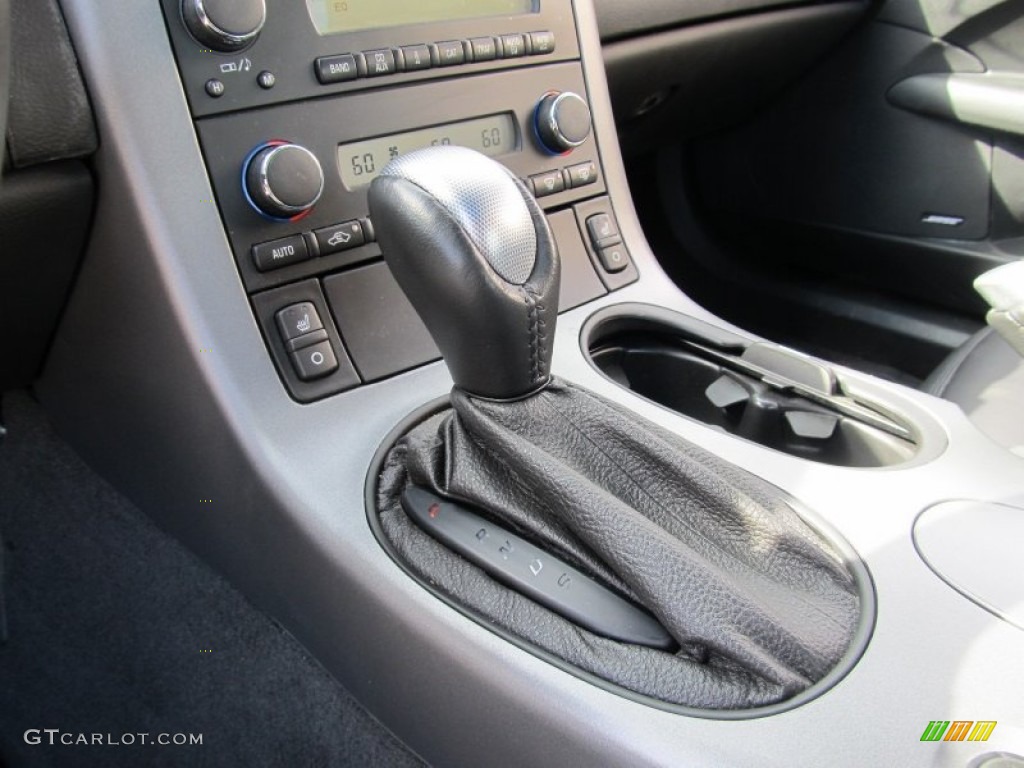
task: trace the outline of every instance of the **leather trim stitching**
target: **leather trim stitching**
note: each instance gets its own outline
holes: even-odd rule
[[[543,343],[543,329],[544,323],[540,315],[540,311],[543,307],[540,303],[540,297],[528,288],[524,286],[522,290],[527,305],[528,319],[528,332],[529,338],[528,342],[530,361],[531,381],[536,382],[542,377],[541,366],[541,347]]]

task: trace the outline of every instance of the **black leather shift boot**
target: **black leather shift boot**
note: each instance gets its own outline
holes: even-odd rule
[[[784,700],[825,676],[846,652],[860,616],[855,580],[835,549],[800,518],[774,487],[580,388],[557,381],[534,396],[515,402],[491,402],[453,391],[452,409],[423,422],[399,441],[386,458],[377,491],[380,520],[386,536],[409,568],[457,603],[573,665],[636,692],[676,704],[705,708],[747,708]],[[675,654],[617,642],[590,633],[502,585],[424,533],[403,511],[398,498],[410,482],[471,506],[562,558],[650,610],[680,643]]]

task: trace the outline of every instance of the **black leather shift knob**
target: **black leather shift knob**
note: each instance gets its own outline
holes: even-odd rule
[[[419,150],[391,161],[369,187],[369,205],[379,243],[391,271],[429,329],[447,363],[457,387],[473,395],[499,399],[519,398],[544,386],[549,378],[561,270],[554,242],[543,213],[526,187],[500,164],[470,149],[442,146]]]

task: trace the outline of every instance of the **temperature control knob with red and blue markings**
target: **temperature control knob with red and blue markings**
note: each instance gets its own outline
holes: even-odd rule
[[[537,105],[534,115],[537,138],[544,149],[551,154],[566,155],[586,141],[591,132],[592,120],[589,108],[583,97],[571,91],[561,92],[552,91],[544,95]]]
[[[268,218],[284,221],[294,221],[308,214],[319,200],[324,190],[324,176],[320,162],[311,151],[302,146],[281,140],[273,140],[257,146],[248,156],[243,166],[242,177],[243,191],[247,200],[256,211]]]

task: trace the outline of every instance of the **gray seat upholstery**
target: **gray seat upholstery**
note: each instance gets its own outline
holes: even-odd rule
[[[921,386],[922,390],[958,404],[977,427],[991,438],[1019,455],[1024,456],[1024,358],[999,334],[989,326],[973,336],[946,359]]]

